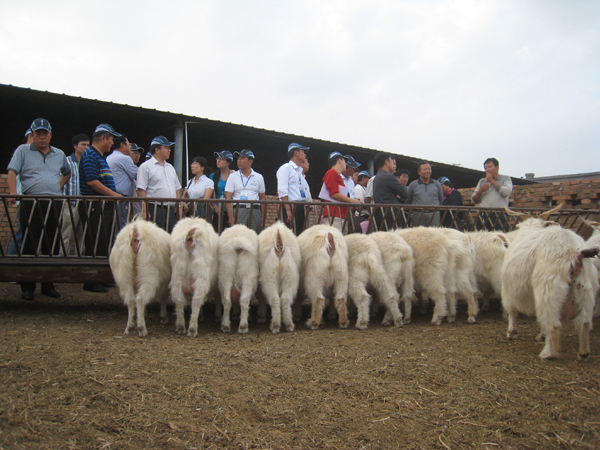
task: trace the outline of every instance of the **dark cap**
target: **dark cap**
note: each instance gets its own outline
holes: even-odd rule
[[[170,142],[166,137],[162,136],[155,136],[151,142],[150,147],[165,146],[171,147],[176,143],[174,142]]]
[[[291,158],[293,156],[293,152],[296,150],[302,150],[307,153],[310,148],[294,142],[288,145],[288,156]]]
[[[107,132],[116,137],[120,137],[123,136],[119,133],[117,133],[111,125],[104,123],[102,123],[97,126],[94,132],[94,136],[98,133],[100,133]]]
[[[355,169],[359,167],[361,165],[350,155],[345,155],[343,156],[346,161],[346,164],[350,167]]]
[[[139,151],[137,152],[143,153],[144,149],[136,144],[137,143],[130,143],[130,147],[132,151]]]
[[[255,156],[252,150],[246,149],[241,150],[243,151],[238,152],[234,152],[234,155],[238,157],[246,157],[251,159],[255,159]]]
[[[231,152],[227,150],[224,150],[220,152],[214,152],[214,155],[219,158],[231,161],[233,161],[233,156]]]
[[[52,128],[50,124],[47,120],[42,118],[38,118],[33,121],[30,127],[31,131],[36,131],[41,129],[50,132],[52,131]]]
[[[442,184],[449,183],[449,184],[451,183],[450,179],[444,176],[443,176],[438,179],[438,182]]]

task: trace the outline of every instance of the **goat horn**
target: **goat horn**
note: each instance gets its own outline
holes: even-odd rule
[[[583,223],[589,226],[600,230],[600,222],[592,221],[588,220],[581,218],[583,219],[581,219]]]
[[[564,203],[560,203],[560,204],[546,212],[540,214],[538,217],[543,220],[547,220],[551,215],[559,211],[564,205]]]
[[[504,208],[507,213],[514,216],[526,219],[527,219],[534,217],[529,214],[523,213],[522,213],[511,210],[507,207],[505,206]]]

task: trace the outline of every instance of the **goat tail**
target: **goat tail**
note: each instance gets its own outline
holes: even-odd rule
[[[600,252],[600,247],[593,247],[591,248],[581,250],[579,254],[577,255],[576,260],[571,269],[571,275],[577,275],[581,271],[583,264],[583,258],[592,258],[597,256]]]
[[[284,246],[281,235],[279,230],[277,230],[277,235],[276,239],[275,252],[279,258],[281,258],[283,254],[284,250]]]
[[[335,254],[336,248],[335,241],[334,237],[330,231],[327,236],[327,252],[330,257],[331,257]]]

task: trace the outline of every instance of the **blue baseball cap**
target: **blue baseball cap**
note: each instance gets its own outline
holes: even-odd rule
[[[42,118],[38,118],[33,121],[30,127],[31,132],[32,131],[36,131],[41,129],[50,132],[52,131],[52,128],[50,124],[47,120]]]
[[[330,167],[336,163],[339,158],[344,159],[343,155],[339,152],[335,151],[335,152],[330,153],[328,157],[328,163]]]
[[[151,142],[150,147],[162,146],[166,146],[170,147],[174,145],[176,143],[174,142],[170,142],[166,137],[162,136],[155,136]]]
[[[364,170],[362,171],[358,174],[360,178],[360,176],[365,176],[369,178],[371,178],[371,176],[368,171]]]
[[[234,152],[234,155],[238,157],[246,157],[251,159],[255,159],[255,156],[252,150],[246,149],[244,149],[240,152]]]
[[[214,152],[214,155],[219,158],[231,161],[233,161],[233,156],[231,152],[227,150],[224,150],[220,152]]]
[[[130,143],[130,147],[132,151],[137,151],[141,153],[145,150],[144,149],[136,144],[137,143]]]
[[[439,184],[440,183],[443,184],[447,183],[451,183],[450,179],[444,176],[443,176],[438,179]]]
[[[361,164],[356,161],[351,155],[343,155],[343,157],[346,161],[346,164],[350,167],[355,169],[359,167]]]
[[[146,160],[147,160],[153,157],[152,153],[148,152],[146,154]]]
[[[293,154],[294,150],[299,149],[297,150],[302,150],[307,153],[310,148],[294,142],[288,145],[288,155],[290,158]]]
[[[25,133],[24,137],[25,137],[29,136],[32,132],[31,127],[30,129],[29,127]]]
[[[111,125],[104,123],[102,123],[97,126],[94,132],[94,134],[107,132],[116,137],[120,137],[123,136],[119,133],[117,133]]]

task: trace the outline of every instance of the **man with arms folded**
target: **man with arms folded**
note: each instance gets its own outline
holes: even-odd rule
[[[432,171],[429,162],[423,161],[419,165],[417,171],[419,178],[410,183],[408,190],[408,198],[407,202],[413,205],[433,205],[437,206],[442,204],[443,200],[443,190],[441,184],[436,180],[431,178]],[[425,226],[440,227],[440,217],[439,212],[429,212],[422,210],[423,211],[413,212],[412,219],[412,226]]]

